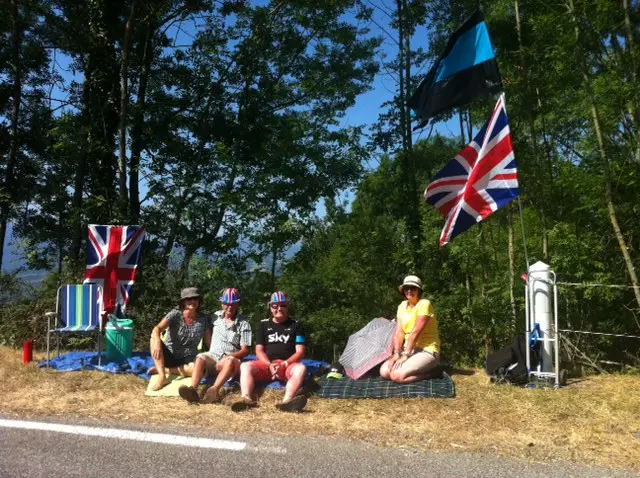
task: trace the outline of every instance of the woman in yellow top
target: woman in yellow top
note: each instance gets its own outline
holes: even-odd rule
[[[404,278],[403,284],[399,286],[399,291],[407,298],[399,305],[397,313],[397,321],[393,339],[393,356],[381,366],[380,373],[383,378],[399,383],[411,383],[426,378],[439,362],[440,348],[440,342],[437,319],[434,314],[432,306],[428,299],[422,299],[422,282],[416,275],[410,275]]]

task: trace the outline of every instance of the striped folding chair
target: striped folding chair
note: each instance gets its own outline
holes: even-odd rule
[[[103,316],[102,295],[100,286],[94,283],[63,285],[57,290],[56,311],[46,313],[48,326],[47,333],[47,366],[49,366],[50,356],[50,340],[52,335],[56,335],[56,355],[60,355],[60,335],[65,334],[95,334],[97,341],[98,364],[101,364],[101,340],[103,324]],[[54,322],[52,327],[52,317]]]

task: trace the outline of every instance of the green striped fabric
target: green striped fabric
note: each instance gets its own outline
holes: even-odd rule
[[[84,287],[76,286],[75,289],[75,315],[74,313],[75,323],[73,324],[69,324],[70,328],[74,331],[79,330],[82,326],[82,320],[84,312],[84,303],[83,298],[84,294]]]

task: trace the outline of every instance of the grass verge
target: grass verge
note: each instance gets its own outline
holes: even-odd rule
[[[543,462],[560,459],[607,466],[629,468],[640,471],[640,377],[613,375],[591,377],[571,383],[564,389],[529,389],[491,385],[481,370],[471,374],[454,374],[458,396],[453,399],[334,400],[311,397],[304,414],[284,414],[274,409],[283,392],[267,391],[260,400],[260,407],[237,415],[224,405],[190,405],[179,398],[150,398],[143,395],[148,383],[132,375],[114,375],[98,372],[63,373],[37,368],[36,364],[22,365],[20,351],[0,346],[0,376],[3,392],[0,413],[10,416],[35,419],[41,416],[65,416],[89,419],[137,422],[143,424],[194,427],[228,433],[320,436],[356,439],[379,445],[424,450],[481,452]],[[235,393],[226,400],[237,397]]]

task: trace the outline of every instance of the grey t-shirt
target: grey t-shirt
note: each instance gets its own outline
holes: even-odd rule
[[[211,328],[211,318],[200,312],[192,325],[187,325],[184,321],[182,311],[174,309],[163,318],[169,320],[169,325],[165,342],[166,347],[171,351],[174,357],[178,359],[197,355],[198,351],[198,345],[202,339],[205,331]]]

